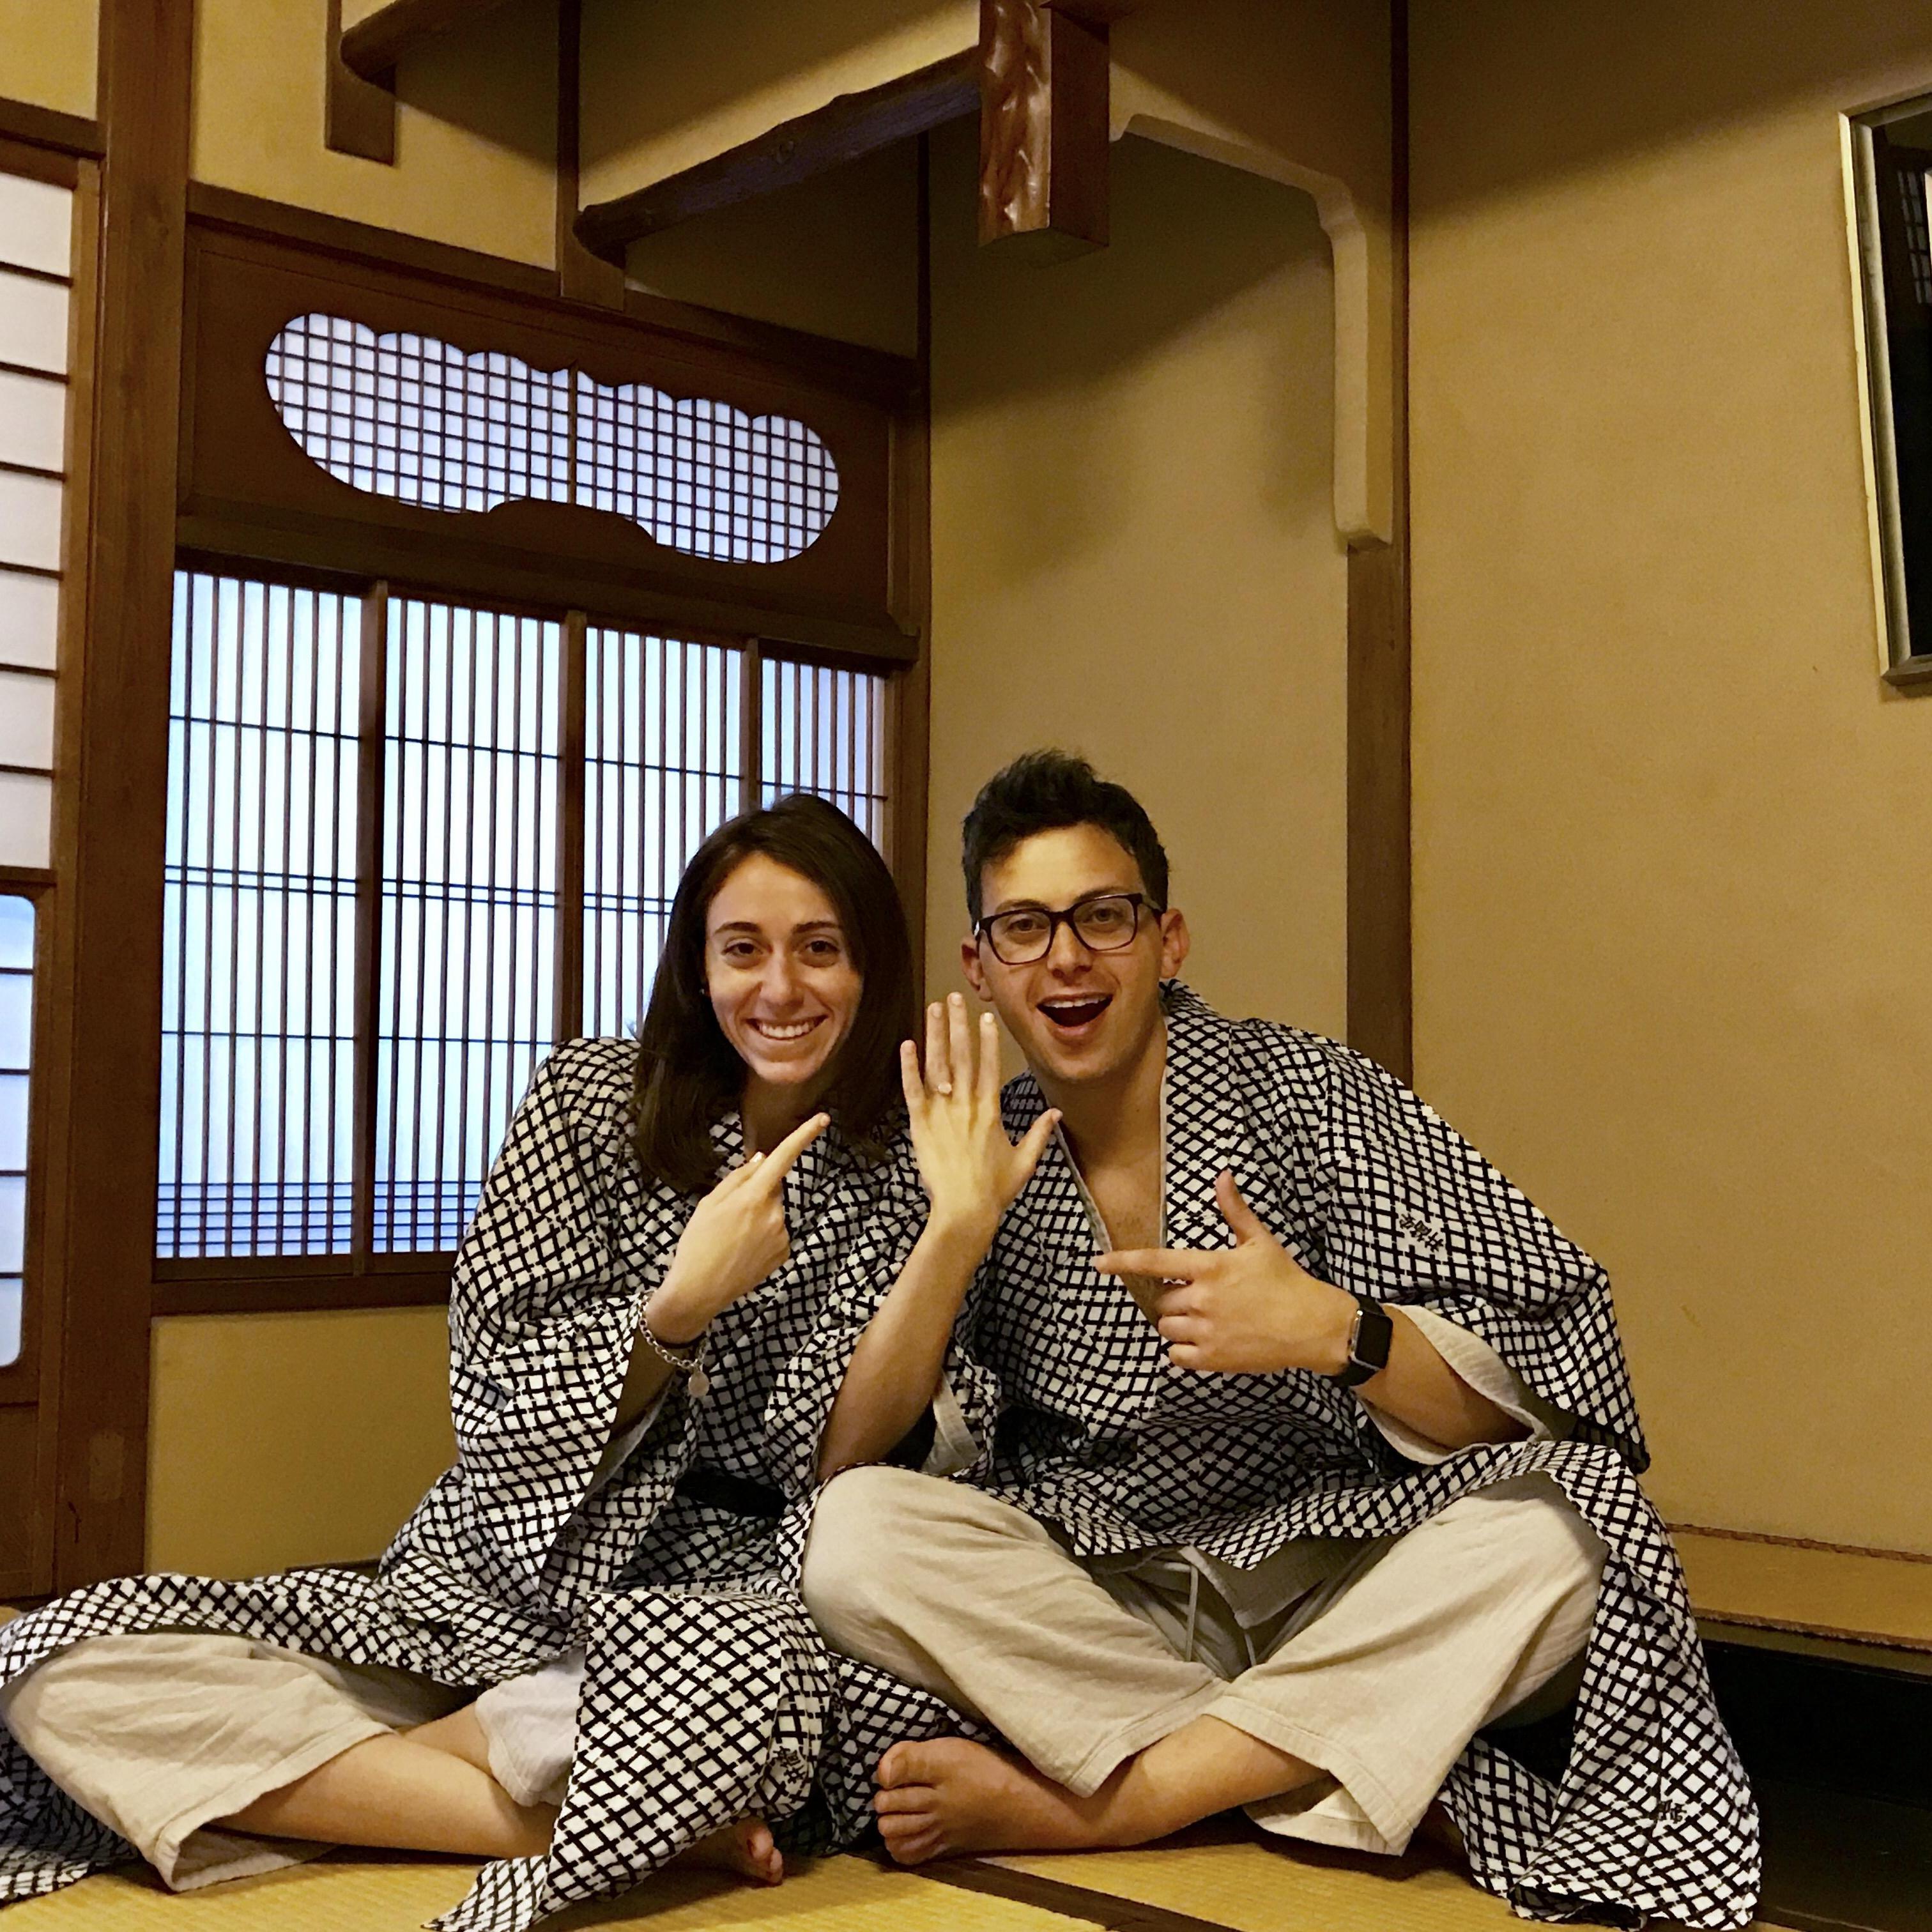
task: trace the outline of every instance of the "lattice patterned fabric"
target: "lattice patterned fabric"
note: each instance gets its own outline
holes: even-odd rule
[[[539,1666],[578,1643],[589,1654],[572,1777],[549,1858],[494,1864],[443,1924],[464,1932],[512,1932],[572,1901],[622,1891],[700,1835],[748,1811],[792,1825],[790,1842],[839,1843],[868,1822],[867,1779],[886,1742],[958,1731],[959,1718],[934,1699],[827,1655],[793,1588],[810,1507],[810,1454],[823,1418],[788,1406],[830,1400],[842,1370],[835,1351],[811,1348],[826,1311],[890,1282],[921,1225],[904,1219],[912,1169],[903,1143],[868,1165],[834,1131],[806,1150],[786,1183],[793,1253],[786,1266],[712,1325],[705,1396],[676,1393],[614,1480],[589,1495],[626,1372],[638,1300],[662,1276],[692,1202],[643,1179],[625,1142],[635,1046],[598,1040],[562,1047],[541,1067],[505,1143],[459,1258],[452,1302],[452,1400],[460,1457],[400,1532],[375,1577],[320,1569],[232,1583],[176,1575],[118,1580],[75,1592],[0,1629],[0,1682],[84,1637],[165,1628],[229,1631],[353,1663],[389,1664],[453,1684],[486,1684]],[[0,1901],[46,1892],[132,1852],[65,1797],[0,1728]],[[677,1479],[695,1465],[778,1490],[788,1507],[777,1523],[674,1494]],[[736,1121],[715,1136],[726,1156],[740,1144]],[[802,1354],[817,1365],[802,1382],[784,1372]]]
[[[1094,1238],[1064,1144],[1055,1142],[1003,1226],[969,1308],[969,1347],[984,1376],[953,1370],[976,1429],[994,1427],[992,1463],[976,1479],[1061,1532],[1085,1556],[1187,1545],[1241,1567],[1256,1564],[1297,1536],[1387,1536],[1414,1526],[1468,1491],[1533,1470],[1547,1471],[1610,1546],[1565,1776],[1554,1791],[1483,1738],[1472,1744],[1443,1793],[1470,1847],[1477,1879],[1526,1916],[1560,1920],[1586,1910],[1668,1916],[1702,1928],[1746,1924],[1760,1883],[1757,1814],[1738,1758],[1718,1716],[1676,1552],[1636,1478],[1647,1462],[1604,1272],[1414,1094],[1358,1053],[1283,1024],[1224,1019],[1178,983],[1168,988],[1166,1245],[1206,1250],[1232,1245],[1212,1192],[1226,1167],[1256,1214],[1315,1275],[1378,1300],[1424,1305],[1480,1334],[1535,1392],[1577,1419],[1569,1441],[1475,1448],[1420,1472],[1390,1449],[1354,1395],[1312,1373],[1222,1376],[1177,1369],[1135,1301],[1094,1269]],[[1016,1138],[1043,1108],[1038,1084],[1025,1075],[1006,1088],[1006,1125]]]

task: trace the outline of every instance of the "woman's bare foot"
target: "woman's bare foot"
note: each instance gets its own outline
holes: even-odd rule
[[[767,1885],[778,1885],[784,1876],[782,1857],[764,1820],[748,1816],[722,1828],[687,1849],[671,1862],[677,1866],[721,1870]]]
[[[909,1865],[959,1852],[1078,1849],[1095,1842],[1094,1804],[1047,1780],[1024,1762],[965,1739],[896,1744],[883,1756],[875,1771],[874,1808],[887,1850],[896,1862]]]

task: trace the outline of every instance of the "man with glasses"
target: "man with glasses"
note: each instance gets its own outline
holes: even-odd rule
[[[1646,1457],[1602,1271],[1412,1094],[1359,1054],[1286,1025],[1225,1020],[1179,982],[1190,935],[1168,900],[1166,855],[1138,802],[1077,759],[1041,752],[992,778],[965,821],[966,977],[1024,1052],[1029,1070],[998,1096],[992,1016],[973,1029],[960,996],[928,1013],[926,1084],[977,1096],[979,1132],[1020,1136],[1050,1109],[1058,1130],[1012,1209],[950,1233],[986,1258],[967,1300],[908,1276],[859,1334],[828,1438],[880,1454],[941,1388],[979,1456],[957,1480],[880,1466],[848,1469],[820,1497],[805,1568],[806,1601],[834,1645],[935,1693],[1010,1742],[1011,1752],[959,1738],[897,1744],[880,1761],[874,1810],[894,1857],[1138,1844],[1238,1805],[1269,1832],[1362,1851],[1400,1853],[1438,1796],[1480,1882],[1536,1918],[1607,1909],[1718,1928],[1748,1922],[1757,1889],[1756,1812],[1715,1709],[1669,1538],[1635,1482]],[[1566,1763],[1553,1783],[1530,1768],[1521,1727],[1564,1708],[1581,1687]]]

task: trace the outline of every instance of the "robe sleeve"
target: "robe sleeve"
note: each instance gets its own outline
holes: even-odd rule
[[[1413,1304],[1404,1312],[1460,1378],[1526,1429],[1528,1441],[1548,1442],[1568,1438],[1576,1419],[1536,1395],[1482,1338],[1428,1307]],[[1454,1453],[1381,1409],[1357,1390],[1357,1399],[1382,1436],[1408,1460],[1426,1466],[1446,1461]]]
[[[819,1443],[861,1335],[899,1276],[926,1224],[928,1205],[908,1144],[902,1138],[868,1178],[870,1204],[836,1268],[812,1334],[780,1372],[764,1418],[768,1456],[788,1496],[800,1498],[817,1486]],[[956,1322],[932,1413],[933,1440],[922,1466],[930,1474],[952,1474],[978,1460],[991,1439],[991,1376],[970,1359],[964,1337],[970,1318],[964,1310]]]
[[[592,1488],[610,1441],[641,1303],[668,1265],[675,1237],[652,1240],[644,1227],[614,1238],[611,1198],[628,1156],[622,1126],[634,1052],[625,1042],[582,1041],[560,1048],[540,1066],[507,1134],[456,1261],[450,1310],[452,1407],[461,1472],[481,1524],[512,1544],[520,1566],[532,1574]],[[677,1474],[668,1467],[660,1508]]]
[[[1536,1399],[1574,1419],[1575,1435],[1611,1444],[1640,1472],[1648,1463],[1604,1270],[1555,1227],[1509,1180],[1408,1089],[1363,1055],[1333,1042],[1319,1042],[1313,1094],[1298,1080],[1280,1084],[1276,1146],[1294,1146],[1310,1169],[1323,1202],[1313,1271],[1355,1294],[1426,1310],[1481,1340]]]

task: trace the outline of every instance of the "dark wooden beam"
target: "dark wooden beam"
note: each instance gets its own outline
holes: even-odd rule
[[[0,136],[74,155],[98,158],[104,151],[100,125],[94,121],[10,98],[0,98]]]
[[[557,82],[555,250],[558,291],[563,297],[621,309],[625,303],[626,279],[622,261],[611,262],[591,253],[578,238],[576,228],[581,187],[581,0],[559,0]]]
[[[777,125],[769,132],[710,160],[626,195],[585,208],[576,220],[576,234],[591,254],[620,263],[629,243],[694,217],[801,182],[972,112],[978,100],[976,56],[966,52],[872,89],[836,98],[821,108]]]
[[[388,3],[362,16],[341,33],[340,56],[350,70],[370,81],[389,86],[400,58],[415,48],[458,26],[476,20],[503,4],[503,0],[388,0]]]
[[[171,628],[194,8],[189,0],[106,0],[101,10],[100,102],[106,142],[94,326],[96,403],[88,452],[85,647],[62,694],[74,762],[57,784],[54,847],[70,964],[66,1031],[68,1105],[58,1171],[64,1178],[52,1270],[64,1296],[58,1418],[54,1584],[59,1589],[142,1567],[144,1556],[146,1424],[157,1190],[164,869]]]
[[[892,870],[908,916],[916,988],[927,986],[928,878],[932,631],[930,406],[932,352],[931,141],[922,135],[917,146],[917,238],[916,351],[920,382],[895,421],[896,478],[892,556],[894,612],[905,629],[920,640],[917,657],[892,680],[893,772],[890,845]]]
[[[387,165],[395,160],[398,111],[393,88],[371,81],[349,66],[342,56],[341,0],[327,0],[325,56],[325,145],[330,149]]]
[[[1073,9],[1039,0],[980,0],[980,166],[978,233],[982,245],[1001,242],[1054,258],[1104,245],[1108,238],[1110,146],[1108,32],[1104,20],[1078,17]]]
[[[1352,545],[1348,558],[1347,1026],[1348,1042],[1406,1082],[1413,1077],[1410,579],[1407,394],[1408,196],[1406,0],[1391,0],[1392,190],[1395,526],[1392,543]]]

